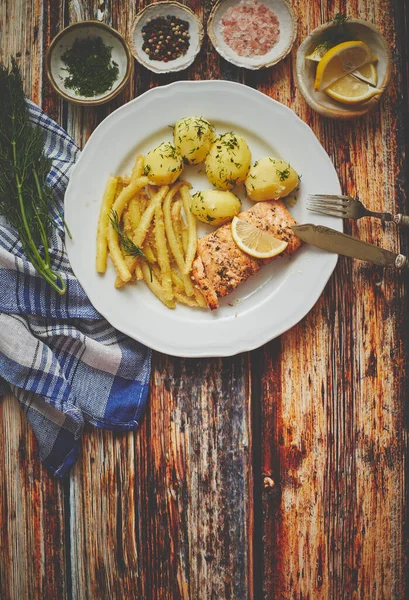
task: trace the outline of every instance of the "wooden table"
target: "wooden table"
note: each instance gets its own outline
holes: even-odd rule
[[[408,596],[407,451],[408,277],[342,257],[322,296],[310,313],[293,329],[254,352],[223,359],[180,359],[154,353],[149,407],[139,433],[117,434],[87,428],[79,461],[65,482],[54,480],[38,461],[35,439],[12,396],[0,404],[0,478],[1,508],[0,597],[4,600],[135,599],[154,600],[256,599],[275,600],[402,599]],[[259,74],[240,70],[220,59],[206,39],[199,58],[185,73],[158,77],[136,64],[131,86],[111,104],[94,109],[79,108],[60,101],[45,77],[44,56],[50,41],[61,28],[76,20],[97,18],[106,21],[126,35],[136,12],[146,3],[121,0],[94,1],[16,0],[0,3],[1,57],[19,53],[26,92],[72,134],[81,147],[97,124],[117,107],[150,88],[179,79],[230,79],[256,88],[290,107],[310,125],[335,164],[345,193],[358,194],[374,209],[409,213],[408,193],[408,4],[401,0],[291,0],[298,17],[298,35],[292,54],[279,64]],[[295,53],[300,42],[312,28],[331,19],[338,10],[373,21],[382,28],[393,54],[392,82],[379,108],[360,120],[338,123],[311,112],[295,86],[294,75]],[[409,234],[373,220],[345,224],[347,233],[407,254]],[[212,2],[193,0],[187,2],[206,23]]]

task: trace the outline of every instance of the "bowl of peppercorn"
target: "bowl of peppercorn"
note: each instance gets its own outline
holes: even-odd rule
[[[121,92],[129,80],[132,71],[133,61],[131,52],[126,42],[120,33],[104,23],[97,21],[85,21],[73,24],[59,32],[51,43],[47,53],[46,62],[46,68],[49,81],[58,94],[68,101],[82,105],[97,105],[109,101]]]
[[[185,6],[177,2],[167,1],[161,1],[147,6],[137,14],[131,30],[129,44],[133,55],[143,66],[156,73],[164,73],[180,71],[191,65],[200,50],[204,33],[202,24],[193,12]]]

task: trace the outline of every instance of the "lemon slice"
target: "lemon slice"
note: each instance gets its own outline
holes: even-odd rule
[[[260,229],[251,223],[234,216],[231,226],[231,230],[233,239],[239,248],[244,252],[253,257],[262,259],[273,257],[281,253],[286,249],[288,242],[276,238],[270,233]]]
[[[332,48],[322,57],[317,66],[315,82],[314,87],[316,91],[322,91],[337,80],[368,63],[372,61],[372,53],[369,47],[363,41],[350,41],[339,44]]]
[[[345,104],[360,104],[379,94],[380,90],[357,78],[351,74],[349,74],[339,79],[325,89],[324,92],[334,99]]]
[[[365,82],[373,86],[377,86],[378,79],[377,70],[374,64],[372,62],[365,65],[354,71],[350,73],[352,75],[361,81]]]

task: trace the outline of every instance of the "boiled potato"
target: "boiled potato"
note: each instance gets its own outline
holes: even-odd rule
[[[244,182],[250,167],[251,159],[251,153],[247,144],[244,138],[232,132],[227,132],[216,139],[207,156],[205,161],[206,169],[206,174],[210,182],[219,189],[224,190],[229,190]]]
[[[198,164],[204,161],[214,141],[215,136],[214,131],[214,127],[206,120],[202,118],[193,116],[182,119],[176,122],[174,129],[174,144],[177,150],[187,164]]]
[[[190,208],[191,212],[201,221],[216,227],[220,226],[230,220],[240,212],[241,208],[241,200],[230,191],[208,190],[195,193],[192,197],[192,202]]]
[[[147,176],[151,183],[155,185],[168,185],[173,183],[179,176],[183,169],[183,160],[176,150],[176,149],[170,142],[164,142],[149,152],[145,157],[143,174]]]
[[[264,157],[254,163],[251,167],[245,182],[246,191],[249,198],[254,201],[260,201],[272,199],[277,199],[287,195],[296,188],[299,182],[299,177],[295,170],[286,162],[278,158]]]

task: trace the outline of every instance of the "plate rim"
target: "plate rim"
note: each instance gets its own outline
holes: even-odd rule
[[[96,307],[87,292],[90,284],[84,283],[82,275],[78,275],[71,267],[74,273],[89,299],[97,311],[115,328],[131,338],[151,348],[156,351],[178,357],[191,358],[226,357],[254,350],[277,338],[296,325],[309,313],[320,297],[337,264],[338,255],[326,252],[327,256],[325,264],[326,268],[324,274],[319,276],[316,283],[315,292],[308,297],[306,302],[292,314],[291,322],[284,325],[273,333],[254,337],[245,337],[235,341],[235,348],[228,342],[214,343],[212,347],[183,346],[183,348],[175,347],[172,342],[167,341],[156,343],[156,339],[149,335],[137,337],[123,327],[119,326],[110,320],[109,311]],[[104,119],[93,131],[83,149],[80,156],[71,173],[64,199],[64,210],[66,210],[66,202],[73,186],[73,179],[78,167],[92,149],[92,140],[97,138],[113,117],[127,110],[150,95],[160,92],[165,94],[170,89],[186,86],[222,86],[239,89],[244,93],[255,94],[267,101],[280,106],[282,110],[289,113],[294,119],[314,137],[317,146],[332,166],[339,183],[338,175],[328,154],[309,125],[305,122],[290,108],[256,89],[237,82],[218,79],[210,80],[178,81],[152,88],[125,104],[119,107]],[[66,240],[67,253],[71,264],[70,247],[70,241]],[[339,230],[342,231],[342,220],[339,220]]]

